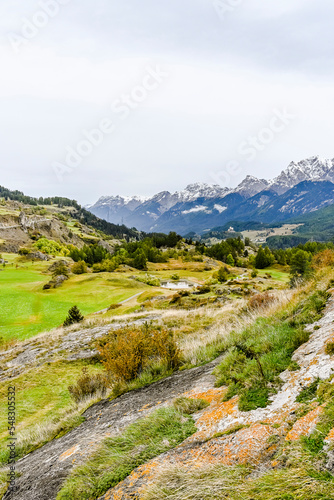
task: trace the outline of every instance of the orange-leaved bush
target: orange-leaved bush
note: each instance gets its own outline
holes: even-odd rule
[[[326,267],[333,267],[334,265],[334,251],[330,249],[326,249],[316,254],[313,258],[312,264],[316,269],[320,269]]]
[[[99,350],[102,361],[109,376],[118,382],[127,382],[136,378],[144,369],[148,368],[159,360],[166,364],[168,369],[176,369],[180,364],[180,352],[172,334],[167,329],[158,327],[154,328],[146,324],[141,327],[128,327],[124,329],[109,332],[108,336],[100,343]]]
[[[269,305],[273,302],[275,301],[275,295],[271,294],[266,291],[266,292],[262,293],[258,293],[254,295],[249,299],[248,304],[249,308],[253,310],[263,308]]]

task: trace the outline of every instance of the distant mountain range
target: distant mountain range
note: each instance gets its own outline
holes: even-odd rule
[[[165,232],[174,231],[184,235],[190,232],[202,233],[218,226],[222,226],[230,221],[254,221],[267,223],[282,222],[297,216],[318,210],[334,203],[334,159],[330,160],[315,156],[297,163],[293,162],[277,177],[272,180],[259,179],[249,175],[234,189],[219,186],[198,183],[187,186],[183,191],[172,193],[163,191],[150,198],[113,196],[103,196],[93,205],[85,207],[97,216],[115,224],[123,223],[129,227],[134,227],[143,231]]]

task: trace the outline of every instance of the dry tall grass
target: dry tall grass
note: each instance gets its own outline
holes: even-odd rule
[[[201,466],[192,470],[178,466],[172,465],[165,467],[155,479],[154,484],[150,485],[147,490],[141,493],[142,500],[253,500],[266,500],[291,499],[309,500],[318,498],[333,499],[333,482],[322,480],[313,475],[302,465],[280,470],[269,470],[264,467],[244,466],[225,466],[218,464],[217,465]]]
[[[180,340],[179,345],[185,359],[190,365],[196,365],[205,361],[206,356],[211,357],[215,355],[215,350],[224,339],[233,331],[239,331],[254,323],[258,317],[268,317],[274,315],[283,307],[296,301],[301,290],[279,290],[272,293],[272,300],[264,302],[262,306],[255,308],[250,308],[247,301],[244,299],[238,301],[238,307],[235,303],[231,303],[218,309],[203,308],[200,314],[207,315],[215,320],[213,324],[207,331],[203,329],[191,335],[185,336]],[[189,322],[192,315],[200,313],[197,309],[196,311],[178,311],[178,316]],[[212,349],[212,355],[209,354]]]
[[[16,433],[16,448],[18,456],[19,457],[23,456],[32,450],[53,439],[61,433],[65,433],[72,428],[77,426],[82,420],[81,416],[89,407],[98,402],[104,397],[109,396],[110,392],[103,391],[97,392],[92,396],[88,396],[82,399],[78,404],[74,404],[71,408],[65,411],[56,418],[49,418],[41,423],[37,423],[28,429]]]

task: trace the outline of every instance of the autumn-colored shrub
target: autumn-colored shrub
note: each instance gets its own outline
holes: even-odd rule
[[[101,374],[89,374],[87,368],[83,368],[81,375],[75,384],[68,387],[71,397],[77,402],[81,401],[87,397],[92,396],[98,392],[99,392],[103,395],[106,391],[107,385],[107,379]]]
[[[255,309],[259,309],[267,306],[272,303],[275,299],[274,295],[269,293],[266,291],[267,292],[257,294],[252,296],[249,300],[248,303],[249,308],[254,310]]]
[[[167,329],[161,328],[154,328],[145,324],[143,327],[129,327],[125,329],[113,331],[100,343],[99,350],[102,361],[109,376],[117,382],[127,382],[137,377],[142,371],[160,360],[167,364],[168,369],[174,369],[178,367],[180,363],[180,352],[172,334]]]
[[[327,249],[320,252],[313,257],[313,261],[312,262],[314,268],[319,269],[325,267],[333,267],[334,265],[334,251],[330,249]]]

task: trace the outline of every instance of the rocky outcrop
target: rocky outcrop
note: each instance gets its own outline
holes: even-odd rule
[[[190,390],[198,391],[205,390],[212,386],[214,379],[211,373],[218,360],[211,364],[176,374],[162,381],[139,390],[128,393],[112,401],[106,400],[95,405],[85,412],[85,422],[64,436],[51,442],[17,462],[17,470],[19,477],[16,482],[18,489],[15,493],[15,500],[48,500],[55,499],[62,484],[74,466],[87,458],[105,438],[118,433],[130,424],[150,413],[155,409],[167,404],[176,397]],[[10,494],[5,494],[3,500],[12,500]]]
[[[66,244],[71,243],[81,248],[84,243],[75,233],[71,233],[68,227],[61,221],[51,215],[46,218],[42,216],[32,215],[27,215],[24,211],[12,210],[8,206],[8,214],[0,215],[0,251],[18,253],[20,247],[26,246],[29,247],[32,242],[32,237],[44,237],[58,241]]]
[[[59,288],[63,283],[65,281],[69,279],[67,276],[63,275],[59,275],[57,276],[43,286],[43,288],[44,290],[51,289]]]
[[[19,461],[17,465],[18,474],[16,500],[38,500],[55,499],[59,488],[75,465],[87,459],[105,437],[116,435],[126,426],[163,405],[171,404],[174,398],[181,395],[204,399],[210,403],[208,407],[195,415],[197,432],[174,449],[137,468],[128,478],[102,496],[100,500],[140,499],[142,490],[154,482],[160,471],[172,464],[186,466],[189,470],[207,464],[217,464],[232,465],[250,463],[264,466],[268,469],[277,467],[273,456],[282,442],[292,442],[310,434],[316,425],[324,407],[316,402],[312,403],[306,414],[298,416],[300,405],[296,400],[301,391],[316,379],[327,380],[334,372],[334,357],[325,353],[327,344],[334,341],[334,297],[331,296],[322,320],[308,327],[311,333],[310,339],[294,353],[293,360],[300,366],[300,370],[292,371],[287,370],[281,374],[282,385],[279,391],[272,397],[269,406],[248,412],[239,411],[237,396],[224,403],[223,398],[227,388],[215,388],[212,370],[219,363],[219,359],[205,366],[181,372],[150,386],[124,395],[112,401],[102,401],[86,411],[84,423],[61,438],[53,441]],[[325,439],[328,446],[327,467],[332,471],[334,461],[331,449],[334,442],[334,428]],[[73,332],[67,336],[68,347],[77,339],[78,332]],[[34,351],[29,354],[36,359],[42,353]],[[66,348],[66,344],[62,343],[62,348]],[[4,495],[5,500],[11,497]]]
[[[280,391],[272,397],[269,406],[248,412],[238,411],[238,397],[226,402],[221,401],[227,389],[223,388],[212,388],[205,390],[192,389],[185,394],[189,397],[205,399],[210,403],[209,407],[197,415],[198,432],[185,441],[181,445],[135,470],[127,479],[101,497],[100,500],[113,500],[133,498],[140,499],[142,489],[147,487],[164,468],[177,465],[189,468],[196,468],[202,465],[214,464],[233,465],[250,463],[255,464],[265,464],[273,469],[276,464],[271,459],[282,441],[296,441],[302,436],[308,436],[314,429],[323,410],[323,406],[315,402],[312,409],[300,419],[296,417],[300,404],[295,401],[301,390],[317,379],[325,380],[334,374],[334,356],[330,356],[325,353],[326,345],[334,340],[333,322],[334,318],[334,296],[329,302],[325,315],[319,322],[308,327],[310,331],[317,328],[306,343],[296,350],[293,359],[301,368],[296,371],[286,371],[281,374],[283,385]],[[333,428],[327,437],[328,451],[327,469],[333,470],[334,458],[332,448],[334,444],[334,421]]]
[[[28,230],[35,230],[43,228],[47,230],[51,230],[52,224],[52,220],[50,219],[45,218],[36,216],[32,216],[28,217],[24,212],[20,212],[19,218],[18,222],[23,231],[28,232]]]
[[[32,252],[26,255],[27,259],[33,260],[48,261],[52,258],[51,257],[38,251],[39,252]]]

